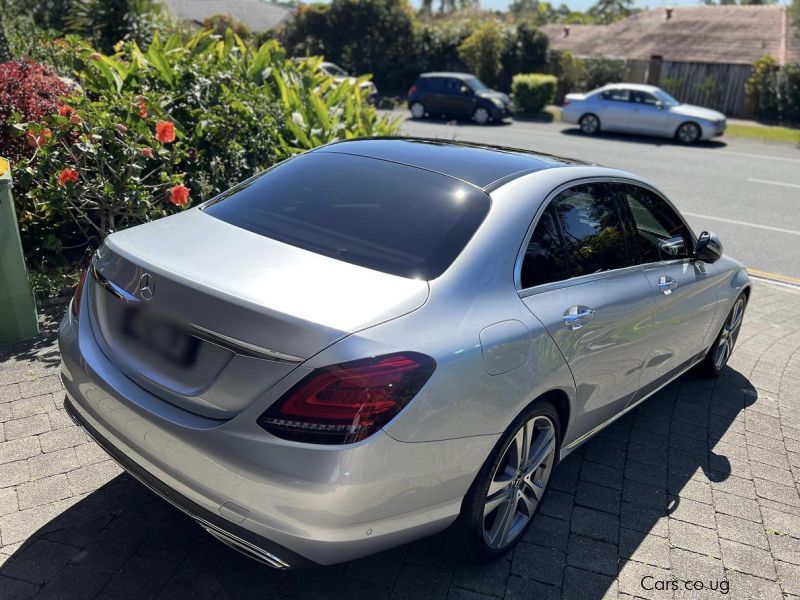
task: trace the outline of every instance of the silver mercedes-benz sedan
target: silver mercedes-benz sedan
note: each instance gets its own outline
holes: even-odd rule
[[[632,133],[673,138],[688,144],[722,135],[726,127],[726,115],[714,110],[682,103],[660,88],[651,85],[629,84],[610,84],[585,94],[566,94],[561,120],[578,125],[585,134],[595,134],[601,131]]]
[[[695,365],[718,375],[734,347],[751,287],[742,265],[722,255],[720,240],[706,232],[696,236],[673,206],[651,183],[625,172],[522,151],[424,140],[394,138],[344,141],[291,158],[195,209],[110,235],[94,257],[59,330],[67,412],[128,472],[199,522],[211,534],[248,555],[281,568],[346,561],[414,540],[451,526],[479,557],[497,557],[515,544],[534,518],[556,464],[583,442]]]

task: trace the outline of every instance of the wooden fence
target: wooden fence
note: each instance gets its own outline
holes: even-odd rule
[[[752,71],[751,65],[729,64],[716,64],[652,60],[627,60],[627,81],[633,83],[656,83],[681,101],[719,110],[728,116],[739,117],[748,116],[745,100],[745,83]]]

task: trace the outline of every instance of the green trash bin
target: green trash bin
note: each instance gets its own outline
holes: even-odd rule
[[[38,332],[38,325],[35,301],[28,278],[22,250],[17,221],[11,190],[11,175],[9,163],[0,157],[0,346],[22,341],[35,336]]]

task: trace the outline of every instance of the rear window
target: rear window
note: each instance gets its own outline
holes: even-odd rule
[[[241,228],[303,249],[357,265],[404,277],[431,280],[442,274],[466,245],[488,212],[490,201],[487,194],[456,179],[387,161],[332,152],[313,152],[289,160],[223,194],[204,208],[208,214]]]

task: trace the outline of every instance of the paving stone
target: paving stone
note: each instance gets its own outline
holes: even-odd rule
[[[177,564],[166,568],[162,561],[148,557],[137,555],[126,561],[108,582],[104,590],[112,595],[129,600],[145,600],[154,596],[164,587],[171,576],[177,568]]]
[[[0,517],[0,539],[3,545],[23,541],[27,539],[35,532],[44,525],[55,515],[56,511],[52,505],[44,505],[10,514]]]
[[[562,552],[526,543],[520,543],[514,550],[511,568],[511,574],[523,577],[551,585],[561,586],[565,561],[565,556]]]
[[[40,449],[38,437],[33,436],[7,441],[0,443],[0,464],[22,460],[26,459],[40,453]]]
[[[566,551],[569,535],[569,522],[554,518],[538,514],[529,528],[525,533],[523,537],[524,541],[539,545],[556,549],[562,551]]]
[[[746,498],[755,499],[756,497],[754,484],[751,480],[732,475],[720,481],[713,481],[711,485],[714,491],[719,491]]]
[[[456,568],[453,578],[454,586],[489,596],[496,596],[503,593],[511,570],[511,563],[505,557],[497,560],[485,563],[478,563],[471,561],[461,564]]]
[[[517,576],[510,576],[505,591],[505,600],[562,600],[561,588]]]
[[[621,526],[647,534],[662,537],[668,537],[668,520],[664,510],[654,509],[635,504],[623,502],[621,506],[620,519]]]
[[[778,575],[778,580],[784,592],[796,595],[800,595],[800,566],[794,564],[777,561],[775,564]]]
[[[610,576],[616,576],[618,569],[618,550],[616,545],[596,540],[580,535],[572,534],[569,539],[569,543],[567,555],[567,564],[594,573],[600,573]]]
[[[30,471],[26,460],[18,460],[18,461],[7,463],[0,465],[0,488],[8,487],[23,483],[30,479]]]
[[[719,543],[716,531],[686,522],[680,521],[676,519],[669,519],[669,539],[672,546],[682,548],[713,557],[719,557]]]
[[[796,538],[800,538],[800,520],[797,516],[773,509],[764,507],[761,512],[762,512],[764,524],[767,533],[775,533],[789,535]]]
[[[594,539],[598,539],[604,541],[614,544],[618,543],[619,529],[619,519],[617,516],[584,507],[577,506],[573,509],[571,524],[571,531]]]
[[[716,519],[718,532],[720,537],[726,539],[758,547],[769,551],[769,545],[766,534],[762,525],[754,522],[723,514],[718,514]]]
[[[22,552],[3,565],[3,574],[12,577],[37,584],[42,584],[53,578],[69,561],[72,556],[78,551],[73,547],[40,539],[36,539]]]
[[[14,440],[43,433],[50,430],[50,424],[48,414],[37,414],[30,416],[11,420],[4,423],[4,429],[6,440]]]
[[[0,591],[2,591],[2,596],[3,600],[28,600],[33,597],[39,590],[38,586],[31,583],[8,577],[0,573]]]
[[[70,448],[65,449],[45,454],[38,454],[28,459],[28,463],[31,479],[34,480],[68,472],[80,466],[74,449]]]
[[[644,535],[640,532],[629,529],[622,528],[620,531],[619,553],[622,558],[630,559],[637,562],[661,567],[666,569],[670,568],[669,549],[669,542],[667,538],[650,535]]]
[[[47,600],[80,599],[93,598],[103,587],[107,581],[107,574],[91,568],[68,564],[65,568],[59,571],[56,576],[47,583],[36,596],[36,600]]]
[[[785,535],[768,534],[767,538],[772,555],[775,559],[797,565],[800,565],[800,539],[795,538]]]
[[[771,581],[734,571],[727,571],[726,576],[730,585],[730,591],[727,596],[736,600],[785,600],[779,584],[775,581]]]
[[[619,591],[640,598],[659,600],[672,597],[671,593],[656,589],[656,582],[664,582],[671,581],[671,575],[669,570],[629,560],[624,562],[621,567],[618,578]]]
[[[726,578],[723,564],[721,560],[674,547],[670,553],[671,574],[675,578],[677,586],[675,593],[675,598],[682,599],[712,598],[721,596],[721,591],[729,583]]]
[[[653,486],[643,483],[630,480],[626,480],[624,486],[622,499],[624,503],[628,503],[635,504],[663,511],[666,510],[668,503],[668,496],[665,488]]]
[[[794,485],[788,486],[774,482],[756,478],[754,481],[757,495],[761,498],[769,499],[779,503],[794,506],[800,506],[800,498],[797,489]]]
[[[568,521],[570,519],[572,510],[574,505],[574,496],[566,493],[555,490],[549,490],[546,494],[539,509],[538,514],[552,517]]]
[[[713,506],[695,501],[687,498],[672,497],[667,513],[672,518],[684,521],[709,528],[715,528],[715,512]]]
[[[78,468],[68,473],[67,476],[72,487],[75,493],[84,493],[95,489],[110,481],[119,475],[122,471],[118,465],[112,460],[109,459],[103,462]]]
[[[73,495],[66,475],[59,474],[21,484],[16,488],[20,510],[22,510],[56,502]]]
[[[87,437],[80,428],[75,427],[49,431],[39,436],[42,451],[46,453],[83,444],[87,441]]]
[[[22,399],[57,392],[61,392],[63,388],[59,375],[48,375],[50,376],[41,377],[31,380],[26,380],[19,382],[20,395]]]
[[[568,566],[565,570],[562,600],[609,600],[618,598],[618,588],[616,580],[612,577]]]
[[[755,547],[724,539],[720,541],[722,553],[722,559],[726,568],[766,579],[773,580],[776,578],[776,573],[772,558],[769,552]]]
[[[394,588],[390,597],[398,600],[435,599],[439,598],[446,599],[450,584],[450,577],[434,569],[419,565],[403,565]]]
[[[716,512],[734,516],[761,523],[762,519],[758,501],[747,499],[720,491],[714,490],[713,493],[714,507]]]
[[[620,509],[621,497],[621,491],[583,481],[578,483],[575,499],[576,504],[614,514],[618,514]]]
[[[584,481],[611,488],[618,490],[622,489],[623,475],[623,470],[619,468],[615,468],[600,464],[586,462],[581,470],[580,479]]]
[[[791,471],[787,469],[778,468],[773,466],[751,461],[751,467],[753,475],[756,478],[780,484],[786,486],[794,486],[794,481]]]
[[[749,460],[787,470],[789,469],[789,465],[786,453],[783,449],[781,441],[777,440],[779,451],[769,449],[761,448],[756,445],[749,445],[748,450]]]

